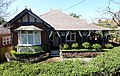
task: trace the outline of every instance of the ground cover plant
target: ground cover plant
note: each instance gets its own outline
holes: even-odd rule
[[[88,62],[78,61],[80,60],[72,61],[55,62],[46,63],[40,62],[42,63],[25,63],[13,61],[14,62],[8,62],[0,64],[0,76],[119,76],[120,74],[120,47],[116,47],[112,49],[107,52],[104,53],[94,58],[94,59],[87,63]]]

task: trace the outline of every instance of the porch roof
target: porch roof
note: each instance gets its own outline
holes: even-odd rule
[[[56,30],[111,30],[111,29],[99,26],[97,26],[93,24],[88,24],[87,21],[86,21],[82,19],[78,19],[64,13],[60,10],[49,10],[51,11],[47,13],[40,16],[40,18],[41,18],[49,24]]]
[[[21,26],[15,30],[43,30],[33,25],[30,26]]]

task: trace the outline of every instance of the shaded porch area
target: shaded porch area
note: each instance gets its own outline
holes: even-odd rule
[[[100,31],[96,30],[79,30],[81,31],[77,30],[71,30],[73,31],[68,30],[66,31],[50,31],[49,37],[50,49],[51,50],[58,50],[61,48],[58,48],[64,44],[66,44],[70,45],[74,43],[78,43],[80,45],[85,42],[89,42],[91,45],[94,44],[100,44],[101,45],[108,42],[108,38],[107,34],[108,36],[108,31],[106,30],[98,30]]]

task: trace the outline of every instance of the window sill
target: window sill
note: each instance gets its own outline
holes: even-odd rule
[[[16,46],[37,46],[42,44],[19,44]]]

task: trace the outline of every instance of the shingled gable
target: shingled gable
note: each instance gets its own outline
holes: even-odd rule
[[[28,13],[29,14],[35,18],[37,20],[45,25],[47,25],[48,28],[50,28],[52,27],[43,20],[35,14],[30,10],[29,10],[26,8],[21,12],[8,22],[3,26],[6,27],[13,27],[12,24],[16,22],[18,20],[23,16]]]
[[[87,21],[86,21],[82,19],[78,19],[64,13],[60,10],[55,10],[51,9],[48,13],[41,15],[40,18],[41,18],[48,23],[53,27],[54,27],[55,30],[111,30],[108,28],[106,28],[98,26],[92,24],[88,24]]]

